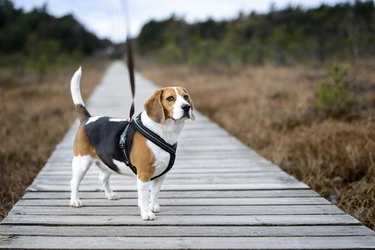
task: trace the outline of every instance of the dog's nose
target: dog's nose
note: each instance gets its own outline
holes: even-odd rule
[[[185,112],[188,112],[190,109],[190,105],[186,104],[182,104],[181,107]]]

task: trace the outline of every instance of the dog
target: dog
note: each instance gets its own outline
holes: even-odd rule
[[[70,206],[78,208],[83,206],[79,198],[79,184],[89,168],[93,164],[97,165],[101,171],[99,178],[103,186],[106,198],[110,200],[116,200],[120,197],[110,188],[109,179],[112,173],[116,173],[137,177],[138,203],[142,220],[155,220],[155,213],[161,212],[158,202],[158,195],[166,175],[164,173],[170,162],[171,155],[143,135],[143,134],[135,130],[128,156],[134,171],[126,164],[124,155],[119,147],[119,140],[128,123],[127,119],[120,119],[102,116],[91,116],[85,105],[80,92],[80,82],[82,71],[80,67],[74,74],[71,80],[71,95],[80,121],[80,125],[76,133],[73,146],[72,174]],[[179,136],[184,126],[185,121],[189,119],[194,120],[194,109],[192,100],[186,89],[181,87],[166,87],[155,91],[151,97],[144,103],[144,109],[138,116],[140,121],[148,130],[157,135],[170,145],[176,144]]]

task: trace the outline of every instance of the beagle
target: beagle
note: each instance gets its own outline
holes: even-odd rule
[[[86,108],[81,95],[80,88],[81,68],[79,68],[72,77],[71,84],[71,95],[80,120],[80,125],[75,136],[73,148],[74,156],[72,162],[71,197],[69,206],[82,208],[82,203],[79,198],[78,192],[80,183],[89,168],[94,162],[101,170],[99,178],[103,185],[105,196],[110,200],[120,199],[112,190],[109,185],[109,178],[112,173],[116,173],[137,177],[138,201],[142,220],[155,220],[155,214],[161,210],[158,201],[158,194],[166,175],[159,176],[169,165],[170,154],[155,144],[138,131],[134,132],[129,156],[130,160],[136,171],[132,171],[125,163],[123,153],[119,147],[119,140],[128,123],[127,119],[120,119],[102,116],[91,116]],[[186,90],[181,87],[167,87],[155,91],[153,95],[144,103],[144,110],[139,116],[143,125],[161,138],[167,143],[172,145],[176,143],[179,136],[187,119],[194,120],[193,105],[191,98]]]

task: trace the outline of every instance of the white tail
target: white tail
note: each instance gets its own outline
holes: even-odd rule
[[[71,93],[73,101],[74,104],[76,105],[81,104],[82,106],[86,106],[85,105],[82,98],[80,88],[80,83],[81,73],[82,71],[80,66],[79,68],[74,74],[71,80]]]

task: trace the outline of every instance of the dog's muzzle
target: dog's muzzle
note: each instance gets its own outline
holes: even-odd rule
[[[191,106],[187,104],[183,104],[182,106],[181,104],[181,108],[184,112],[183,118],[184,117],[190,118],[190,112]]]

